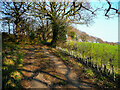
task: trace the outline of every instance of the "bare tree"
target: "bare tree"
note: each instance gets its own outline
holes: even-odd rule
[[[44,2],[37,2],[39,3],[35,3],[34,7],[35,11],[38,15],[40,17],[42,17],[44,15],[46,20],[51,20],[52,30],[53,34],[53,38],[51,44],[54,46],[56,46],[58,40],[59,41],[62,36],[60,32],[64,31],[63,32],[65,33],[61,33],[65,35],[66,35],[64,30],[65,30],[66,27],[70,25],[69,24],[73,23],[76,24],[89,24],[92,20],[93,16],[94,18],[94,13],[91,9],[90,4],[89,2],[46,2],[48,3]],[[92,13],[89,13],[90,12]]]
[[[16,29],[17,37],[19,40],[20,32],[20,24],[23,19],[22,15],[29,9],[30,6],[31,5],[25,2],[2,2],[3,6],[2,4],[2,10],[1,11],[4,17],[5,16],[9,17],[13,19],[14,19],[14,24],[16,25]]]

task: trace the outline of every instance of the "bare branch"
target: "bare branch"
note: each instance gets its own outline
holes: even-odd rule
[[[119,14],[120,12],[117,12],[119,11],[115,8],[112,8],[111,5],[110,1],[108,0],[105,1],[108,3],[109,7],[107,10],[107,13],[106,11],[105,16],[109,17],[108,13],[110,10],[111,9],[117,11],[115,12]]]
[[[83,8],[91,12],[92,12],[93,15],[94,13],[95,12],[87,8],[82,5],[82,9]]]

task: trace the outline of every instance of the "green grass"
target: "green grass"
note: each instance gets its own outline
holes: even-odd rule
[[[19,88],[21,87],[20,83],[19,83],[22,77],[22,76],[21,72],[20,67],[22,67],[23,60],[24,54],[24,53],[20,51],[20,45],[17,45],[13,43],[4,43],[3,46],[3,66],[2,64],[3,75],[2,79],[3,83],[3,88],[7,89],[10,88]]]
[[[77,61],[72,59],[71,61],[70,57],[68,60],[68,57],[63,53],[58,50],[57,50],[53,52],[55,53],[54,54],[59,57],[62,57],[60,58],[64,61],[65,65],[67,65],[74,68],[75,71],[76,69],[77,73],[80,72],[80,76],[82,73],[84,78],[85,75],[89,80],[91,80],[100,87],[105,87],[103,88],[108,87],[108,88],[113,87],[111,88],[118,86],[113,82],[109,82],[109,80],[105,77],[99,74],[99,75],[94,72],[94,71],[89,68],[84,67],[81,63],[77,62],[75,62]],[[54,84],[56,85],[59,84],[63,85],[61,84],[66,85],[66,81],[65,84],[63,83],[65,82],[61,83],[63,82],[56,82]]]
[[[94,77],[95,75],[91,69],[86,69],[85,71],[88,75],[90,77]]]
[[[103,60],[103,64],[106,64],[107,65],[107,69],[112,69],[110,68],[112,64],[113,65],[115,69],[115,73],[118,74],[117,68],[118,70],[119,66],[118,68],[120,60],[118,57],[120,53],[120,47],[119,49],[118,45],[112,45],[100,43],[93,43],[85,42],[81,42],[69,41],[71,42],[66,42],[66,43],[63,47],[67,52],[67,49],[71,51],[71,50],[78,53],[81,53],[82,57],[81,55],[81,58],[85,58],[82,56],[86,56],[85,57],[94,59],[94,63],[97,64],[97,59],[98,61],[98,65],[101,66],[101,60]],[[90,60],[89,61],[90,63]]]

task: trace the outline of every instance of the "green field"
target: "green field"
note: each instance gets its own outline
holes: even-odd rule
[[[94,60],[94,64],[98,64],[98,66],[101,66],[101,61],[104,66],[106,63],[106,68],[111,70],[112,66],[113,68],[114,66],[115,72],[117,75],[120,69],[120,63],[119,65],[120,60],[118,56],[120,56],[119,54],[120,50],[118,45],[112,45],[100,43],[95,43],[85,42],[81,42],[69,41],[71,42],[66,42],[66,44],[62,47],[65,48],[66,48],[66,50],[75,52],[78,56],[79,55],[80,58],[88,58],[88,62],[90,62],[91,59]]]

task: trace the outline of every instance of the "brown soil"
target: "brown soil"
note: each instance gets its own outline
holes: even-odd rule
[[[80,71],[79,69],[75,69],[71,66],[66,64],[58,57],[53,54],[49,48],[49,47],[41,45],[26,45],[22,50],[25,54],[25,56],[23,60],[23,66],[22,71],[23,77],[21,81],[21,86],[22,84],[23,88],[80,88],[78,89],[85,88],[94,88],[95,90],[96,85],[94,85],[93,81],[85,76],[85,75],[83,71],[84,67],[83,69],[82,67]],[[70,59],[73,60],[73,58]],[[74,61],[73,63],[75,64]],[[77,66],[75,67],[77,68]]]

